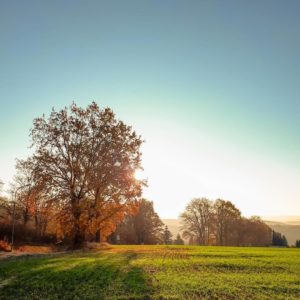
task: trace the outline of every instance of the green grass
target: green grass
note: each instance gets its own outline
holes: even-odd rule
[[[115,246],[109,249],[97,252],[66,254],[59,256],[17,259],[0,262],[0,299],[300,299],[300,249],[250,248],[224,247],[162,246]]]

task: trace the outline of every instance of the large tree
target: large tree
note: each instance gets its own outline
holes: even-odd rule
[[[94,102],[85,109],[81,108],[74,104],[59,111],[52,110],[49,118],[41,117],[34,120],[33,127],[31,131],[33,154],[26,162],[31,169],[34,176],[34,183],[43,185],[50,198],[55,200],[61,214],[61,218],[64,223],[64,228],[68,228],[74,247],[82,245],[87,231],[95,233],[100,229],[102,223],[111,218],[131,202],[135,201],[140,197],[143,182],[135,179],[134,174],[135,170],[140,168],[141,158],[140,147],[143,141],[131,128],[116,118],[112,110],[108,108],[101,109]],[[110,211],[107,207],[111,207]]]

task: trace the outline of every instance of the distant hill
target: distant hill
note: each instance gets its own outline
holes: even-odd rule
[[[300,225],[300,216],[263,216],[262,218],[267,222],[282,223],[290,225]]]
[[[296,240],[300,238],[300,216],[267,216],[263,217],[264,220],[272,229],[285,235],[290,245],[294,245]]]
[[[293,225],[285,223],[276,222],[270,221],[265,221],[265,223],[269,225],[275,231],[285,235],[288,241],[289,245],[294,245],[297,239],[300,239],[300,225]]]
[[[274,217],[265,217],[264,220],[266,224],[270,226],[272,229],[285,235],[290,245],[294,245],[296,240],[300,238],[300,216],[287,217],[283,216],[278,216]],[[173,238],[175,238],[178,232],[179,234],[180,230],[180,220],[178,219],[162,219],[162,221],[166,224],[173,235]]]

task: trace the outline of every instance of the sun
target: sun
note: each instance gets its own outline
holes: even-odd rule
[[[136,169],[134,175],[135,179],[140,180],[146,179],[145,178],[145,174],[144,170],[138,169]]]

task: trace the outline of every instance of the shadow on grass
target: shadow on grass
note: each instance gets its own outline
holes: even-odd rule
[[[0,266],[0,281],[5,283],[0,288],[0,299],[150,299],[151,289],[151,284],[147,279],[142,269],[134,265],[134,261],[137,255],[133,252],[128,252],[124,253],[94,253],[84,254],[66,255],[62,257],[21,259],[13,261],[2,262]]]

